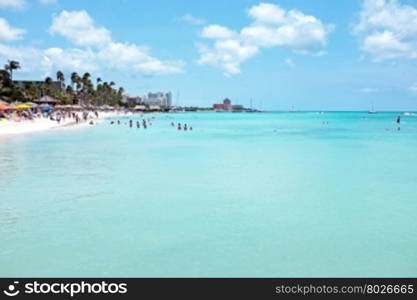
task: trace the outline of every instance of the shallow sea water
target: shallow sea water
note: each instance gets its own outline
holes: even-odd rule
[[[193,113],[157,114],[147,130],[127,127],[128,119],[139,120],[139,115],[120,118],[122,125],[110,125],[110,119],[96,126],[54,130],[36,134],[0,138],[0,276],[21,277],[25,276],[162,277],[362,277],[417,276],[417,115],[402,117],[401,131],[397,131],[395,120],[398,113],[306,113]],[[170,126],[171,122],[185,122],[193,127],[193,131],[184,132]]]

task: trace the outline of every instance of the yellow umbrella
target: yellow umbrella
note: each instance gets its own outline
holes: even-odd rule
[[[31,106],[26,104],[21,104],[17,105],[13,108],[16,109],[26,109],[31,108]]]

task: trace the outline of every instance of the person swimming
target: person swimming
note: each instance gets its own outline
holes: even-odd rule
[[[181,125],[181,123],[178,123],[177,130],[182,130]]]
[[[184,131],[187,131],[188,129],[187,124],[184,124]]]
[[[174,122],[171,122],[171,126],[174,127],[175,127],[175,126]]]
[[[114,121],[111,121],[110,124],[113,125],[114,123]]]

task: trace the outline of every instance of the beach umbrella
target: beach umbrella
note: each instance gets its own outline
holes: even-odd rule
[[[10,107],[4,104],[0,104],[0,110],[6,110],[10,109]]]
[[[14,109],[27,109],[31,108],[31,106],[26,104],[19,104],[15,106]]]
[[[47,104],[42,104],[38,106],[43,112],[45,112],[49,111],[53,109],[53,107]]]
[[[27,102],[24,104],[29,105],[32,107],[37,107],[38,105],[38,104],[31,102]]]

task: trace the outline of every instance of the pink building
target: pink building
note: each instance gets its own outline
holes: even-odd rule
[[[231,100],[227,98],[225,99],[224,99],[222,104],[213,104],[213,109],[216,110],[232,110],[233,108],[231,104]]]

